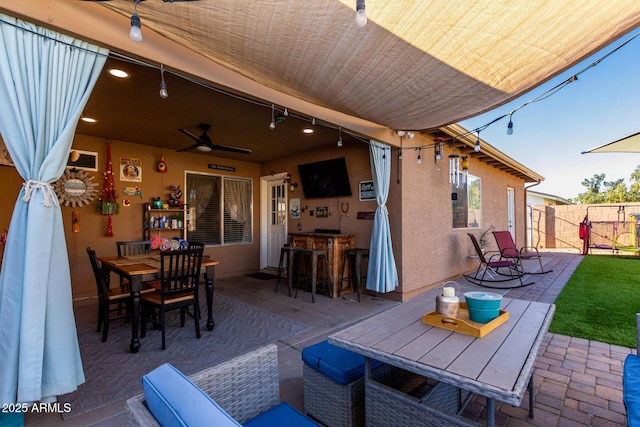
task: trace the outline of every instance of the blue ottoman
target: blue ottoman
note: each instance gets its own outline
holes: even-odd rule
[[[364,426],[364,356],[355,353],[330,344],[326,340],[317,344],[304,348],[302,352],[304,389],[304,407],[306,413],[329,427],[350,426]],[[372,370],[383,365],[379,362],[372,361]]]

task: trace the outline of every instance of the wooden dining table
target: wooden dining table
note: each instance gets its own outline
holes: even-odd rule
[[[143,283],[152,280],[158,280],[160,276],[160,252],[127,256],[111,256],[99,258],[104,273],[108,276],[112,272],[128,280],[130,284],[130,293],[132,317],[131,323],[132,333],[130,347],[131,353],[137,353],[140,347],[139,330],[140,293],[143,288]],[[212,259],[203,257],[201,267],[204,271],[207,309],[207,330],[212,331],[215,325],[212,311],[215,272],[215,267],[220,263]]]

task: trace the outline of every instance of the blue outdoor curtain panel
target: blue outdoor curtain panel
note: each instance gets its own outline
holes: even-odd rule
[[[24,181],[11,218],[0,279],[0,403],[36,402],[52,402],[59,395],[74,391],[85,379],[81,361],[73,311],[70,273],[61,210],[51,184],[62,175],[68,158],[77,123],[108,55],[108,51],[0,13],[0,132],[18,172]]]

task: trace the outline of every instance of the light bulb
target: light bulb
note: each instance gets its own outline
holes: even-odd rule
[[[417,164],[421,164],[422,162],[421,156],[419,155],[418,154],[417,163]]]
[[[405,135],[405,131],[403,130],[398,130],[397,133],[398,136],[403,137]]]
[[[441,160],[442,158],[442,156],[440,152],[437,152],[435,158],[436,156],[436,160]]]
[[[343,146],[343,142],[341,137],[339,137],[337,144],[338,147],[342,147]]]
[[[364,27],[367,23],[367,18],[365,10],[365,1],[363,0],[357,0],[356,3],[356,23],[359,28],[360,28]]]
[[[142,42],[141,23],[140,19],[137,14],[138,13],[133,12],[135,13],[131,16],[131,27],[129,35],[131,40],[135,42]]]
[[[274,130],[276,127],[275,121],[273,120],[271,121],[269,126],[271,130]]]
[[[413,139],[414,135],[414,133],[412,132],[407,132],[407,136],[409,140]]]
[[[513,133],[513,123],[510,118],[507,128],[507,135],[512,135]]]
[[[274,118],[275,111],[275,107],[272,103],[271,114],[271,121],[269,126],[271,130],[274,130],[276,128],[275,117]]]
[[[402,152],[401,149],[398,155],[398,159],[401,160],[402,160]]]
[[[480,141],[478,140],[477,139],[474,149],[475,152],[480,152],[481,147],[480,145]]]
[[[169,95],[168,93],[166,84],[163,79],[163,81],[161,81],[160,86],[159,94],[161,98],[166,99]]]

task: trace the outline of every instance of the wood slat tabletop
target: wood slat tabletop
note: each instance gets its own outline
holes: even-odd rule
[[[555,309],[554,305],[543,303],[503,298],[501,308],[509,313],[509,320],[481,338],[422,323],[422,315],[434,310],[435,304],[433,300],[418,297],[330,336],[328,341],[333,344],[427,377],[433,378],[514,405],[520,405],[542,340],[547,331]]]

